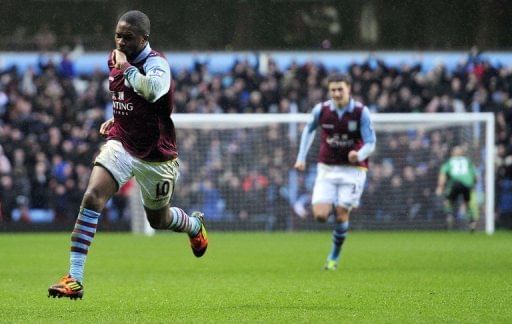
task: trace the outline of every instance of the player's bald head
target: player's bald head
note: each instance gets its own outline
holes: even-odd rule
[[[461,146],[455,146],[454,148],[453,146],[452,152],[452,156],[462,156],[464,153],[464,148]]]
[[[137,10],[132,10],[125,13],[119,18],[119,22],[123,21],[132,26],[137,33],[144,36],[148,37],[150,33],[150,21],[148,16],[142,12]]]

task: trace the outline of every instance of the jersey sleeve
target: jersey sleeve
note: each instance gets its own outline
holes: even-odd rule
[[[376,136],[371,118],[370,113],[367,107],[364,107],[361,116],[361,135],[365,144],[361,148],[358,152],[358,161],[362,161],[369,157],[373,153],[375,149],[376,143]]]
[[[318,128],[321,109],[321,104],[318,104],[313,108],[310,119],[304,128],[301,138],[299,150],[296,162],[305,162],[307,154],[314,140],[317,126]]]
[[[145,74],[140,73],[136,67],[131,67],[125,70],[124,75],[127,82],[131,85],[135,92],[150,102],[155,102],[169,91],[171,83],[171,74],[169,64],[164,58],[157,56],[152,56],[147,59],[143,67]]]

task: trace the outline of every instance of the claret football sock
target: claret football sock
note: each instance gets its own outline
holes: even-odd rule
[[[69,273],[71,277],[81,282],[83,280],[84,266],[87,254],[95,234],[100,213],[89,209],[81,208],[71,237],[70,269]]]
[[[171,222],[168,227],[171,230],[178,232],[185,232],[189,234],[189,236],[194,236],[198,234],[201,228],[201,223],[199,219],[195,217],[191,217],[188,215],[181,209],[177,207],[171,207],[171,212],[172,218]]]
[[[337,262],[339,258],[342,246],[345,240],[349,226],[349,222],[345,220],[345,222],[336,223],[333,233],[333,243],[331,251],[329,255],[328,259]]]

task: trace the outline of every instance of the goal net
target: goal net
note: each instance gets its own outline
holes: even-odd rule
[[[313,221],[311,211],[311,194],[316,174],[316,157],[318,150],[318,133],[309,153],[306,172],[298,172],[293,169],[302,130],[311,114],[174,114],[178,137],[180,175],[172,202],[186,211],[201,210],[206,214],[210,230],[317,230],[331,228]],[[377,134],[377,148],[372,156],[365,189],[360,207],[351,213],[351,228],[364,230],[427,229],[446,229],[446,222],[442,199],[435,194],[440,165],[449,157],[451,149],[456,145],[462,146],[477,168],[479,179],[472,201],[478,209],[479,227],[489,233],[494,232],[494,116],[489,113],[441,114],[372,114]],[[139,194],[135,191],[132,203],[134,231],[151,232],[145,224]],[[455,228],[464,228],[467,224],[464,214],[455,212]]]

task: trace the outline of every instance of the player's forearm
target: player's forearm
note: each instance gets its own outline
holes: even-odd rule
[[[140,73],[137,68],[133,67],[133,66],[125,70],[124,74],[126,79],[136,92],[150,102],[154,102],[164,95],[169,90],[171,82],[162,77],[156,76],[146,76]]]
[[[370,142],[372,143],[365,143],[357,153],[359,162],[363,161],[369,157],[375,150],[375,142]]]
[[[317,126],[318,128],[319,119],[321,111],[321,104],[318,104],[313,108],[310,119],[305,126],[301,136],[299,151],[296,162],[305,163],[307,154],[314,140]]]
[[[440,174],[440,176],[438,178],[438,188],[442,188],[440,189],[443,190],[446,183],[446,176],[444,174]]]

